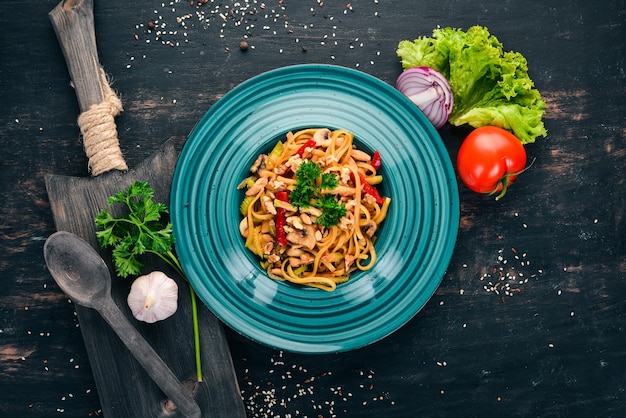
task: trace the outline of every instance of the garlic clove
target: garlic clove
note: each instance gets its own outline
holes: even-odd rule
[[[132,284],[130,292],[127,298],[127,302],[135,318],[148,323],[153,323],[167,318],[174,314],[177,309],[178,291],[177,283],[162,272],[155,271],[150,274],[138,277]]]

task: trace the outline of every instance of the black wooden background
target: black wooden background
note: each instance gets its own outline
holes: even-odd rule
[[[545,121],[549,135],[526,148],[536,161],[499,203],[461,187],[461,222],[457,245],[449,269],[436,295],[414,319],[388,338],[359,350],[336,355],[311,356],[282,352],[263,347],[227,330],[238,379],[250,417],[358,417],[473,416],[618,417],[626,408],[626,277],[626,202],[625,1],[561,1],[357,0],[228,0],[220,1],[134,0],[96,0],[95,15],[100,58],[126,108],[117,120],[123,151],[132,168],[171,138],[179,149],[196,122],[223,95],[240,82],[267,70],[296,63],[329,63],[362,70],[392,84],[402,69],[394,52],[399,41],[430,34],[435,27],[484,25],[509,49],[521,52],[528,59],[531,77],[547,102]],[[0,416],[100,416],[100,405],[73,307],[48,274],[42,255],[43,242],[55,230],[43,179],[47,173],[87,176],[87,165],[76,123],[78,107],[64,61],[47,15],[58,2],[51,0],[0,2],[0,368]],[[453,160],[467,129],[446,126],[440,132]],[[490,292],[502,271],[512,296]],[[250,47],[243,53],[238,45],[245,39]]]

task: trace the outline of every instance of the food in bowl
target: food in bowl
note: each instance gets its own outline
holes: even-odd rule
[[[239,228],[247,249],[260,258],[261,265],[270,278],[333,292],[340,283],[346,282],[354,271],[371,269],[376,262],[375,235],[387,214],[391,199],[380,195],[376,186],[382,182],[380,153],[376,152],[371,155],[355,147],[353,134],[343,129],[311,128],[287,133],[285,138],[278,141],[269,154],[260,154],[250,168],[251,175],[242,181],[238,188],[246,191],[239,210],[243,216]]]

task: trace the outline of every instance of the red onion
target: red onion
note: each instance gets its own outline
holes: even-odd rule
[[[421,66],[408,69],[401,73],[396,82],[396,88],[418,106],[435,127],[437,130],[444,125],[452,112],[454,102],[451,88],[445,77],[439,72],[429,67]]]

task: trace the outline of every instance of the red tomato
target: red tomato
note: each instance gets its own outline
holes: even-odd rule
[[[457,168],[460,178],[467,187],[475,192],[492,194],[500,192],[496,200],[501,198],[506,192],[508,186],[515,181],[520,173],[524,171],[526,164],[526,151],[521,142],[512,134],[504,129],[492,126],[478,127],[470,133],[460,147],[457,158]]]

